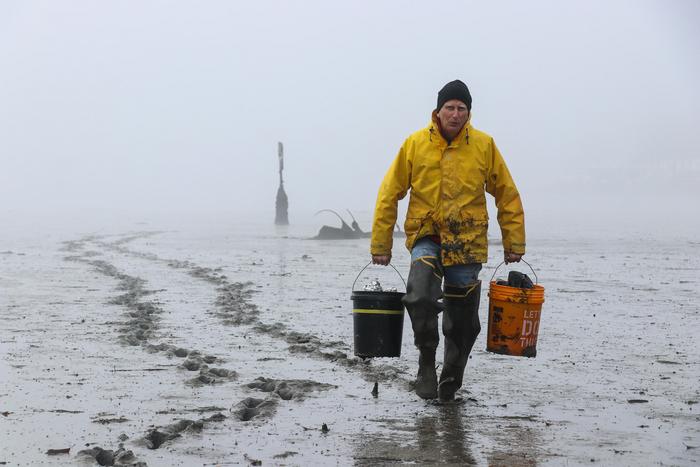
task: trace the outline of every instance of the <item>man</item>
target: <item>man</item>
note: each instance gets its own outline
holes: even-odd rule
[[[415,344],[420,352],[415,391],[423,399],[453,400],[456,392],[461,386],[467,360],[480,329],[478,313],[481,283],[477,278],[483,263],[487,262],[487,234],[488,220],[485,191],[495,197],[506,262],[519,262],[525,250],[524,212],[518,191],[501,155],[490,136],[472,127],[470,123],[472,98],[466,84],[456,79],[440,89],[430,124],[407,138],[386,175],[379,190],[372,229],[371,252],[373,263],[383,265],[390,264],[393,239],[392,233],[397,217],[397,203],[410,189],[410,199],[404,227],[407,247],[411,252],[411,265],[404,302],[412,322]],[[439,340],[437,315],[443,309],[444,360],[439,382],[436,375],[435,355]]]

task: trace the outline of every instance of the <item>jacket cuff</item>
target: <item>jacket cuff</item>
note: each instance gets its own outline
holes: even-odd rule
[[[505,251],[521,255],[524,255],[526,250],[525,245],[526,247],[525,243],[511,243],[503,242],[503,246]]]

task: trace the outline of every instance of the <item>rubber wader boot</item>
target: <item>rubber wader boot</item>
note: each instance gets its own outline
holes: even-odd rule
[[[442,281],[442,275],[435,258],[423,257],[412,262],[407,283],[407,292],[402,300],[411,319],[414,335],[414,342],[420,353],[419,360],[419,367],[415,385],[415,391],[418,396],[424,399],[433,399],[437,397],[437,377],[435,365],[435,355],[439,340],[438,325],[438,314],[441,309],[438,300],[442,295],[441,285]]]
[[[452,401],[456,392],[462,385],[464,371],[470,352],[481,329],[478,312],[480,297],[481,281],[475,281],[464,287],[445,286],[443,324],[443,333],[445,337],[444,346],[444,362],[438,389],[438,396],[441,401]]]

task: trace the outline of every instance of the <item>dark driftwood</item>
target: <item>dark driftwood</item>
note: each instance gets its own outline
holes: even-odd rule
[[[335,211],[329,209],[325,209],[315,213],[328,212],[335,214],[341,222],[341,227],[334,227],[326,225],[322,226],[317,235],[311,239],[324,240],[337,240],[348,239],[371,238],[371,232],[364,232],[360,227],[356,220],[350,211],[348,211],[352,219],[352,224],[348,225],[342,217]],[[403,232],[399,230],[394,232],[394,236],[404,236]]]

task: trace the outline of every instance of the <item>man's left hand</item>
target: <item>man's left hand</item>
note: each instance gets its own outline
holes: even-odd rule
[[[520,262],[523,255],[510,252],[504,252],[504,262],[507,264],[515,262]]]

